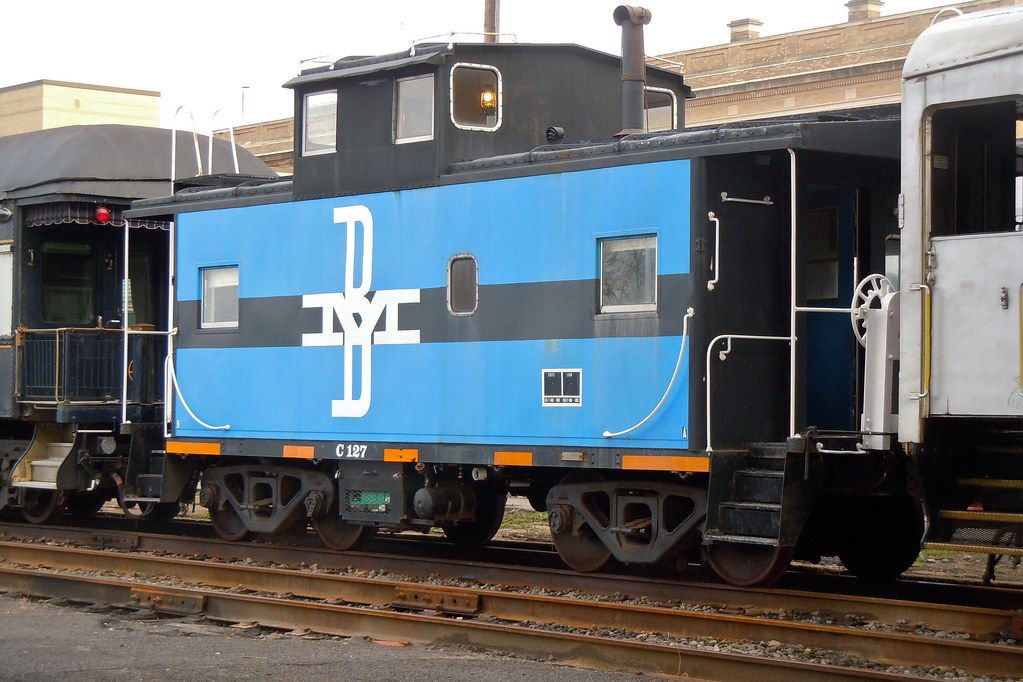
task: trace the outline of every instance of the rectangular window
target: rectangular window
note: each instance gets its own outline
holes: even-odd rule
[[[432,73],[424,76],[420,76],[398,80],[396,84],[395,119],[395,143],[404,143],[433,140],[434,98],[434,78]]]
[[[500,127],[502,112],[501,89],[501,78],[496,68],[488,66],[472,64],[457,64],[452,67],[451,76],[451,118],[456,127],[467,130],[494,131]]]
[[[839,216],[837,208],[828,207],[808,210],[807,215],[806,259],[806,296],[808,300],[826,300],[837,299],[839,294]]]
[[[655,236],[606,239],[600,240],[600,313],[655,311],[657,304],[657,261]]]
[[[655,132],[673,130],[677,128],[676,114],[677,108],[675,94],[669,90],[659,88],[648,87],[644,89],[644,120],[646,132]]]
[[[336,90],[305,94],[303,109],[303,121],[302,156],[336,152],[337,146],[337,104],[338,98]]]
[[[449,262],[448,271],[448,307],[450,314],[458,316],[472,315],[476,312],[478,305],[478,266],[475,257],[470,254],[452,256]]]
[[[239,314],[239,301],[238,297],[239,279],[239,271],[237,266],[226,267],[204,268],[200,270],[201,276],[201,328],[238,328]]]
[[[81,325],[91,323],[95,316],[94,305],[95,283],[95,263],[91,245],[79,243],[47,242],[42,245],[41,269],[42,291],[41,312],[43,320],[49,323],[65,325]]]
[[[930,162],[924,172],[929,176],[931,236],[948,236],[1019,231],[1019,178],[1023,173],[1023,165],[1019,151],[1021,128],[1023,124],[1023,99],[960,106],[934,111],[925,130]]]

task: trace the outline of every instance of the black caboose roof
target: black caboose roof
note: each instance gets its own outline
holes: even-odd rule
[[[9,136],[0,137],[0,199],[26,199],[59,195],[102,196],[130,199],[169,194],[171,131],[157,128],[111,124],[70,126]],[[177,131],[176,177],[193,177],[198,171],[191,132]],[[251,153],[238,148],[239,173],[261,177],[275,177],[275,173]],[[216,170],[223,171],[233,166],[230,142],[214,138],[213,155]],[[209,141],[207,136],[200,136],[200,156],[205,167]]]

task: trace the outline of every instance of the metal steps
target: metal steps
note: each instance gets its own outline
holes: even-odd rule
[[[713,525],[709,522],[706,538],[710,543],[729,543],[777,546],[779,542],[785,474],[786,448],[784,443],[772,444],[751,444],[749,452],[736,453],[727,459],[731,472],[726,471],[724,461],[716,472],[722,479],[717,482],[717,494],[721,500],[714,511]]]

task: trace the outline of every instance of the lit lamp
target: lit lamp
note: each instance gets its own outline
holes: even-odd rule
[[[490,113],[496,109],[497,103],[497,96],[495,91],[489,89],[485,89],[481,92],[480,99],[480,103],[481,107],[485,112]]]

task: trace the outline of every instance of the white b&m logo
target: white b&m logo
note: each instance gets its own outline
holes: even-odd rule
[[[374,291],[371,298],[373,242],[373,216],[367,206],[358,206],[334,208],[334,223],[346,225],[345,292],[313,294],[303,295],[303,308],[322,308],[321,332],[302,334],[302,346],[342,346],[344,350],[343,359],[343,398],[330,401],[332,417],[361,417],[367,415],[371,399],[371,346],[378,344],[419,344],[420,330],[400,330],[398,322],[399,305],[405,303],[419,303],[421,289],[395,289]],[[363,227],[361,281],[356,285],[355,280],[357,225]],[[357,398],[353,374],[356,352],[361,356],[361,379]],[[384,328],[379,331],[374,331],[382,315],[384,319]],[[334,319],[339,321],[342,331],[335,331]]]

